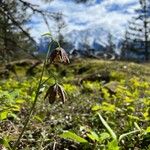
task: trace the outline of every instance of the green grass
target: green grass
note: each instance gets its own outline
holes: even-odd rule
[[[63,86],[67,94],[67,102],[64,104],[58,101],[51,105],[44,98],[47,88],[55,82],[53,78],[48,81],[41,90],[36,109],[32,118],[18,148],[19,150],[44,149],[46,150],[55,148],[59,150],[66,149],[96,150],[100,149],[104,150],[113,148],[113,150],[118,149],[124,150],[136,148],[146,150],[150,149],[150,69],[150,64],[140,64],[116,61],[107,61],[92,59],[78,59],[67,65],[60,65],[47,67],[47,71],[44,76],[45,80],[52,73],[58,78],[58,82]],[[8,147],[8,142],[11,146],[15,142],[23,126],[24,122],[34,98],[41,67],[41,65],[34,69],[35,75],[33,76],[26,76],[27,65],[25,68],[16,66],[17,69],[18,79],[16,79],[16,74],[11,73],[9,79],[2,79],[0,82],[0,99],[1,103],[0,108],[0,142],[3,146]],[[111,136],[111,132],[115,134],[118,138],[123,137],[121,140],[115,141]],[[102,118],[100,119],[97,113],[101,114]],[[63,133],[65,133],[65,137],[62,137]],[[67,138],[66,133],[69,133]]]

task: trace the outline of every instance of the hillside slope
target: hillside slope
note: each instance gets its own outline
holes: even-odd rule
[[[44,75],[43,81],[47,80],[42,87],[40,91],[36,108],[25,133],[18,148],[19,150],[32,149],[43,149],[47,150],[52,149],[63,150],[61,149],[78,150],[78,149],[85,150],[96,150],[101,149],[116,150],[121,149],[125,150],[130,149],[134,149],[147,150],[150,146],[150,99],[150,64],[140,64],[115,61],[108,61],[92,59],[76,59],[68,65],[57,65],[47,66],[47,70]],[[1,103],[0,108],[0,146],[8,147],[8,142],[11,146],[15,142],[23,126],[25,118],[27,117],[30,108],[33,103],[38,82],[42,67],[42,64],[38,64],[30,73],[28,72],[31,66],[14,66],[16,72],[10,71],[8,76],[0,80],[0,99]],[[55,83],[55,79],[61,85],[67,94],[65,104],[62,104],[60,97],[52,104],[48,103],[50,99],[43,99],[46,93],[48,88]],[[100,113],[104,120],[104,121],[96,114]],[[117,139],[113,138],[116,133]],[[51,76],[48,81],[47,79],[50,75]]]

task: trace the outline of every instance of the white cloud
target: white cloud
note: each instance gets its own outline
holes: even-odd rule
[[[96,27],[102,27],[107,30],[115,34],[123,34],[125,28],[124,26],[134,13],[134,8],[137,8],[137,0],[103,0],[100,4],[92,3],[92,5],[77,4],[71,1],[61,0],[55,0],[52,2],[48,4],[46,4],[40,1],[34,0],[26,0],[38,5],[42,6],[42,9],[48,9],[49,11],[56,12],[61,12],[64,14],[65,20],[67,24],[67,27],[65,31],[67,33],[73,30],[84,30]],[[34,15],[33,20],[34,21],[40,22],[38,24],[34,24],[34,26],[31,32],[34,37],[40,37],[40,35],[48,31],[47,27],[46,26],[42,20],[40,16],[35,16]],[[126,13],[122,12],[122,10],[117,11],[108,11],[108,6],[113,6],[114,4],[119,6],[120,7],[127,6],[123,9],[126,10]],[[55,30],[55,27],[53,23],[49,22],[51,25],[51,30]]]
[[[115,4],[120,5],[124,5],[133,3],[137,3],[137,0],[104,0],[103,3],[109,5],[107,4],[111,5]]]

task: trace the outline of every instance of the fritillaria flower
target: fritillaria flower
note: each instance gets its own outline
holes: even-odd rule
[[[66,99],[65,91],[64,90],[62,86],[56,83],[57,84],[53,84],[55,85],[50,86],[46,93],[45,98],[45,99],[48,98],[50,104],[52,104],[58,99],[60,99],[62,103],[65,103]]]
[[[58,47],[54,50],[53,50],[49,57],[50,61],[50,63],[55,63],[53,64],[62,63],[66,64],[70,62],[68,56],[66,52],[63,48],[59,47]]]

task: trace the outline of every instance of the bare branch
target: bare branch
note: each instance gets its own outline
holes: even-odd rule
[[[23,5],[28,7],[29,8],[35,13],[36,12],[40,14],[42,16],[45,23],[46,24],[49,31],[50,33],[50,27],[48,21],[46,17],[46,15],[50,15],[51,13],[51,17],[55,16],[53,15],[57,13],[47,12],[49,11],[44,11],[38,8],[34,8],[39,6],[37,5],[35,5],[30,3],[23,0],[19,0]]]

